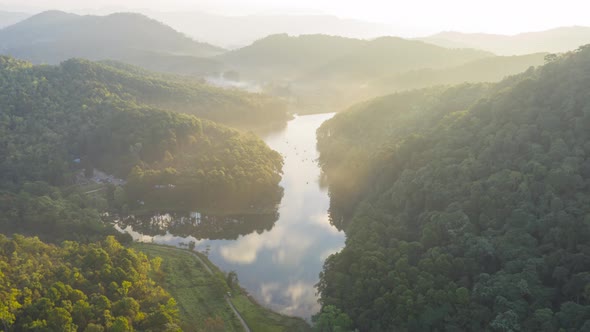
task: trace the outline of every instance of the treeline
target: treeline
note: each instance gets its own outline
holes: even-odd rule
[[[111,236],[99,243],[88,245],[65,241],[61,246],[48,245],[35,238],[27,238],[17,235],[11,239],[0,235],[0,318],[4,331],[85,331],[89,332],[108,331],[180,331],[179,325],[178,311],[175,300],[149,277],[150,273],[160,273],[161,258],[149,260],[145,254],[124,247]]]
[[[263,205],[271,201],[273,207],[282,194],[279,184],[283,159],[252,134],[246,134],[193,116],[165,111],[139,103],[137,97],[123,87],[134,85],[115,76],[109,76],[107,66],[79,60],[71,60],[59,66],[36,66],[7,57],[0,57],[0,104],[3,110],[0,114],[0,189],[5,190],[4,201],[13,202],[27,183],[45,183],[62,189],[75,184],[77,174],[84,168],[90,176],[94,167],[124,179],[131,174],[125,191],[111,189],[106,203],[121,209],[145,200],[157,201],[162,197],[168,197],[168,204],[176,197],[184,197],[180,203],[187,204],[217,202],[228,197],[235,206]],[[94,218],[97,214],[84,209],[104,210],[91,205],[104,205],[104,202],[91,202],[67,191],[56,195],[51,188],[38,195],[30,205],[61,205],[54,214],[56,218],[28,218],[39,223],[65,221],[73,206]],[[20,209],[7,202],[7,211],[22,211],[4,218],[9,223],[25,220],[26,214],[35,209]],[[75,203],[63,203],[63,198]],[[158,192],[159,187],[168,188]]]
[[[218,215],[202,213],[197,216],[193,216],[189,213],[175,212],[160,214],[155,214],[151,210],[150,213],[144,214],[135,213],[132,215],[122,218],[118,223],[119,227],[124,229],[129,226],[132,226],[134,231],[149,236],[162,236],[169,234],[178,237],[187,238],[191,236],[198,240],[204,239],[211,240],[236,240],[241,236],[245,236],[254,232],[261,234],[266,231],[270,231],[279,217],[278,212],[265,214]]]
[[[49,185],[45,182],[25,182],[21,188],[14,192],[6,190],[0,191],[0,232],[7,234],[26,234],[39,236],[42,240],[57,243],[66,240],[78,241],[84,243],[99,241],[110,235],[114,236],[123,243],[127,244],[133,239],[127,234],[119,233],[110,225],[103,222],[101,212],[106,211],[116,206],[114,202],[114,190],[109,190],[101,195],[85,195],[74,189],[62,189]]]
[[[322,165],[327,173],[332,202],[331,221],[346,229],[347,241],[343,250],[327,259],[318,286],[324,311],[316,320],[325,324],[338,323],[364,331],[583,331],[590,328],[590,183],[590,98],[586,87],[590,84],[590,48],[585,47],[558,58],[549,58],[550,63],[493,85],[464,85],[445,90],[424,90],[394,95],[372,101],[340,114],[318,130]]]
[[[124,99],[135,103],[172,111],[194,115],[201,118],[243,128],[265,126],[272,124],[284,124],[289,118],[286,105],[280,100],[263,94],[246,92],[235,89],[224,89],[211,86],[200,80],[186,77],[153,73],[140,68],[114,61],[104,61],[99,63],[78,59],[70,59],[59,65],[63,75],[67,75],[68,79],[79,84],[84,84],[97,82],[101,84],[110,92]]]

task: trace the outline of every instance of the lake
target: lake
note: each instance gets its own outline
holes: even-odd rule
[[[191,212],[160,213],[143,218],[142,227],[126,225],[124,230],[132,235],[136,240],[177,246],[192,241],[196,241],[196,250],[208,252],[209,259],[224,271],[236,271],[241,285],[261,304],[282,313],[307,319],[319,310],[315,287],[325,259],[331,254],[339,251],[344,245],[345,235],[330,224],[328,216],[329,200],[327,189],[320,187],[321,170],[317,164],[316,129],[335,114],[297,116],[283,130],[262,137],[270,147],[283,155],[285,161],[281,185],[284,189],[284,195],[278,209],[278,216],[214,216]]]

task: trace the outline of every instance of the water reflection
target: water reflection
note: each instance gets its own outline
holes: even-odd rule
[[[147,223],[129,220],[121,224],[135,239],[173,245],[195,241],[198,251],[208,249],[210,260],[225,271],[236,270],[241,284],[262,304],[283,313],[308,318],[319,309],[315,288],[324,260],[331,254],[340,250],[344,244],[344,234],[331,225],[328,217],[329,199],[325,188],[320,188],[320,170],[316,162],[317,158],[315,131],[332,114],[322,114],[297,117],[288,123],[286,129],[267,135],[265,140],[269,146],[282,154],[285,160],[284,173],[281,185],[285,190],[277,215],[223,218],[213,218],[197,223],[192,216],[185,214],[156,214],[153,220],[146,215]],[[279,217],[275,223],[272,216]]]
[[[179,237],[187,237],[191,236],[196,239],[205,239],[216,240],[220,239],[231,240],[238,239],[239,236],[256,232],[258,234],[271,229],[278,218],[278,212],[270,214],[228,215],[203,214],[198,212],[183,212],[155,213],[150,213],[138,214],[119,219],[118,223],[119,227],[123,228],[132,227],[132,229],[144,235],[152,236],[170,234]]]

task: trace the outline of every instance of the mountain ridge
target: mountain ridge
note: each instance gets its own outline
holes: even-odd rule
[[[208,44],[198,42],[158,21],[138,13],[117,13],[105,16],[78,15],[60,11],[47,11],[0,30],[0,51],[4,54],[24,59],[37,64],[56,64],[71,58],[86,58],[90,60],[102,60],[109,59],[123,61],[138,65],[147,65],[148,69],[164,71],[172,66],[177,73],[181,71],[184,63],[201,63],[192,69],[198,73],[214,71],[218,64],[200,59],[224,52],[221,48]]]
[[[490,51],[502,55],[522,55],[532,53],[542,52],[561,53],[574,50],[581,46],[590,42],[590,27],[580,26],[565,26],[541,31],[527,32],[511,35],[492,34],[482,33],[465,33],[454,31],[445,31],[429,36],[416,39],[446,47],[472,47]]]

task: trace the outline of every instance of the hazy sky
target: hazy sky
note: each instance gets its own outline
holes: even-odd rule
[[[91,0],[0,0],[0,9],[35,11],[50,9],[72,10],[80,12],[91,12],[104,9],[119,10],[148,9],[162,11],[191,10],[202,11],[212,11],[233,15],[256,13],[317,13],[332,14],[342,17],[387,23],[397,26],[411,27],[419,31],[455,30],[469,32],[512,33],[541,30],[559,26],[583,25],[590,26],[590,1],[586,0],[467,0],[365,0],[361,1],[339,0]]]

